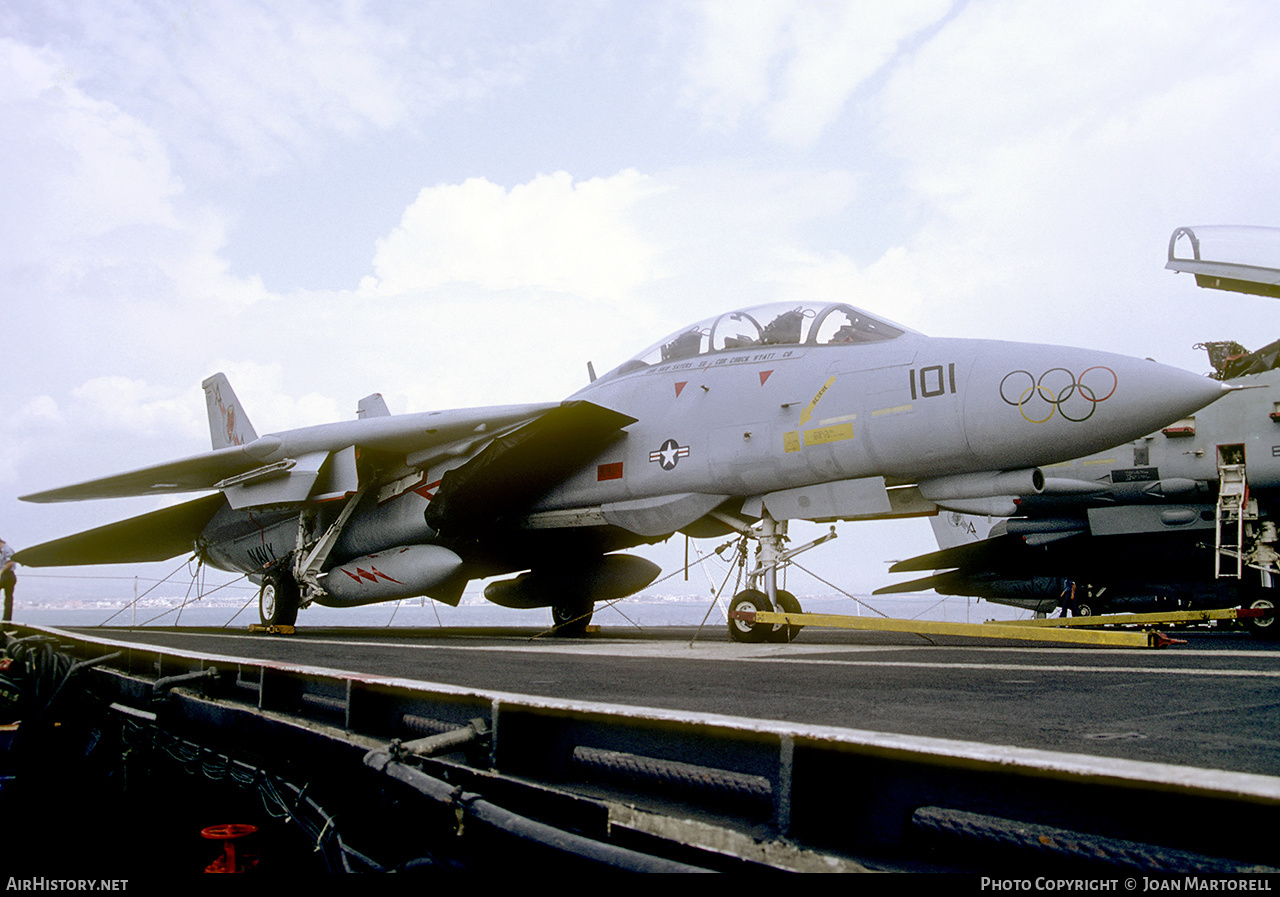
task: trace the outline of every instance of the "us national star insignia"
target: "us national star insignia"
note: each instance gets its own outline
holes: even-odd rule
[[[690,453],[690,446],[680,446],[675,439],[667,439],[658,450],[652,451],[649,456],[650,462],[659,462],[663,470],[670,470],[675,468],[680,458],[687,457]]]

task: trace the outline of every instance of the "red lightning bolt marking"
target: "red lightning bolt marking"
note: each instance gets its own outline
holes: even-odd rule
[[[348,570],[343,570],[343,572],[357,582],[367,581],[370,582],[376,582],[380,579],[397,584],[403,584],[397,580],[384,574],[375,567],[371,567],[368,572],[361,568],[357,568],[354,573]]]

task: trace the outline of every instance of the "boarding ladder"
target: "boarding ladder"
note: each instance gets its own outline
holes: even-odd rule
[[[1244,522],[1249,513],[1249,501],[1244,464],[1219,464],[1219,491],[1217,507],[1216,532],[1215,578],[1242,578],[1244,565]],[[1230,564],[1223,565],[1223,557],[1234,559],[1234,567]]]

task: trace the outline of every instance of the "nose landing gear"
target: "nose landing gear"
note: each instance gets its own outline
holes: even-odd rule
[[[775,642],[789,642],[795,639],[803,626],[792,624],[767,624],[754,622],[754,614],[760,612],[802,613],[801,605],[792,593],[777,588],[777,572],[797,554],[837,537],[833,526],[827,534],[795,549],[783,550],[786,539],[786,521],[778,521],[766,512],[757,530],[731,518],[721,518],[735,527],[743,536],[739,557],[745,562],[745,540],[757,540],[757,565],[747,576],[747,587],[736,594],[730,603],[729,635],[732,640],[748,643]]]

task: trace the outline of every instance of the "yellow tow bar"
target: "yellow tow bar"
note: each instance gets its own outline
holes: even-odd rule
[[[1230,608],[1211,610],[1176,611],[1137,614],[1115,614],[1033,619],[1011,621],[1007,624],[1022,627],[1064,628],[1093,627],[1107,625],[1149,625],[1197,623],[1221,620],[1243,620],[1262,617],[1271,614],[1272,610],[1247,608]]]
[[[927,635],[948,635],[987,638],[1143,648],[1158,648],[1185,643],[1154,630],[1122,631],[1017,625],[1003,622],[993,622],[977,624],[819,614],[768,612],[737,610],[730,613],[729,618],[750,624],[806,626],[913,633]],[[1104,617],[1094,617],[1094,626],[1103,625]]]

